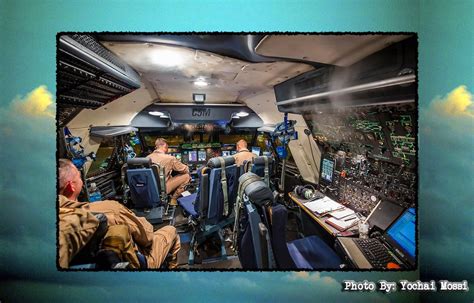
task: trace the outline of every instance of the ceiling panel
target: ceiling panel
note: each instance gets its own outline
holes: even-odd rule
[[[378,35],[374,34],[356,35],[345,34],[337,35],[313,34],[315,35],[269,35],[263,38],[257,46],[256,51],[259,55],[286,58],[305,60],[340,66],[348,66],[392,44],[410,37],[410,35]]]
[[[192,93],[206,93],[206,103],[226,103],[239,102],[251,95],[267,90],[276,84],[314,68],[310,65],[290,62],[252,63],[207,52],[183,47],[146,43],[124,42],[103,42],[104,45],[119,56],[140,73],[142,77],[152,85],[158,96],[160,102],[178,102],[187,103],[192,102]],[[204,87],[199,87],[193,84],[198,79],[209,83]]]

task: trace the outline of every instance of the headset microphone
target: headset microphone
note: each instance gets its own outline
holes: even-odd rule
[[[312,189],[308,188],[305,186],[296,186],[294,190],[295,194],[299,196],[301,198],[308,200],[313,199],[315,195],[315,191]]]

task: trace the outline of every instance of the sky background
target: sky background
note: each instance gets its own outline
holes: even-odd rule
[[[466,293],[341,293],[341,282],[348,279],[375,281],[379,279],[397,281],[401,279],[426,281],[431,279],[468,280],[473,289],[474,214],[473,199],[474,153],[474,107],[473,103],[474,81],[474,38],[474,1],[161,1],[138,1],[131,7],[127,1],[0,1],[0,141],[3,145],[0,149],[0,302],[146,301],[241,302],[314,302],[318,300],[330,302],[446,302],[473,302],[473,291]],[[419,164],[420,168],[419,211],[419,272],[387,273],[313,272],[220,273],[192,272],[167,273],[149,272],[57,272],[56,267],[56,224],[55,119],[55,61],[56,33],[61,31],[302,31],[306,32],[345,31],[410,31],[419,33]]]

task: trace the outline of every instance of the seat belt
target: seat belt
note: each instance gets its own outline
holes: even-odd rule
[[[265,163],[264,174],[264,179],[267,186],[271,185],[269,183],[269,169],[268,158],[267,156],[263,156],[264,158]]]
[[[166,196],[166,189],[165,184],[166,180],[165,175],[165,168],[160,165],[158,165],[159,169],[160,187],[163,194],[164,195]]]
[[[250,172],[252,170],[253,164],[253,160],[251,160],[247,162],[244,165],[244,173]]]
[[[225,160],[221,157],[217,158],[219,159],[221,166],[221,179],[223,195],[224,200],[224,204],[223,215],[226,216],[228,215],[229,211],[228,199],[227,182],[225,167]]]
[[[232,242],[232,246],[234,251],[237,252],[238,223],[239,221],[240,214],[240,210],[243,209],[244,205],[243,200],[243,195],[246,187],[251,183],[255,181],[259,181],[262,179],[261,178],[255,175],[251,175],[251,176],[242,182],[239,183],[237,194],[236,202],[234,208],[234,213],[235,217],[234,224],[234,230]]]

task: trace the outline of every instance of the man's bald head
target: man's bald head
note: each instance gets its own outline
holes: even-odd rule
[[[162,138],[157,138],[155,142],[155,149],[162,152],[167,153],[168,149],[168,144],[166,140]]]
[[[238,152],[239,151],[243,149],[247,149],[247,142],[243,139],[239,140],[236,144],[236,148]]]
[[[82,189],[83,183],[81,176],[81,174],[74,164],[70,160],[66,159],[59,159],[58,164],[58,176],[59,194],[63,195],[72,200],[76,201]]]

